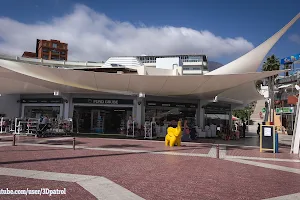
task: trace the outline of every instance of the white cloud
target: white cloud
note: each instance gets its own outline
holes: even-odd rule
[[[294,42],[298,44],[300,44],[300,35],[296,34],[292,34],[294,35],[290,35],[289,38],[292,42]]]
[[[148,55],[167,54],[204,54],[214,58],[223,56],[240,55],[247,52],[253,48],[253,44],[241,37],[237,38],[223,38],[215,35],[207,30],[199,31],[184,27],[174,27],[170,26],[158,27],[148,27],[137,21],[138,27],[128,22],[121,22],[115,21],[102,14],[98,13],[83,5],[78,4],[74,6],[74,11],[61,17],[53,18],[51,22],[37,22],[33,24],[26,24],[7,18],[0,18],[0,52],[16,55],[21,55],[25,51],[35,51],[35,45],[36,39],[57,39],[69,44],[69,60],[82,60],[99,61],[104,60],[111,56],[138,55],[144,54]]]

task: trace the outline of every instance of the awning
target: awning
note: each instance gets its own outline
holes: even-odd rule
[[[239,120],[240,119],[234,116],[232,116],[232,120],[235,121]]]
[[[277,88],[279,89],[283,88],[287,88],[293,85],[291,84],[285,84],[287,85],[282,85]]]

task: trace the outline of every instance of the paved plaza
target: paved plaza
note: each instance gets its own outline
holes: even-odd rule
[[[0,199],[133,199],[219,199],[273,199],[300,199],[300,161],[299,157],[289,154],[289,149],[286,145],[280,146],[280,153],[276,154],[265,152],[260,154],[258,146],[237,146],[226,144],[220,145],[219,159],[216,158],[216,143],[185,143],[180,147],[165,147],[163,141],[150,141],[126,139],[82,138],[76,138],[76,149],[73,150],[72,137],[52,138],[36,138],[27,136],[16,136],[16,146],[12,146],[12,135],[0,135],[0,188],[15,190],[40,190],[40,188],[47,188],[51,190],[66,190],[66,194],[38,195],[0,195]],[[254,136],[251,140],[259,140]]]

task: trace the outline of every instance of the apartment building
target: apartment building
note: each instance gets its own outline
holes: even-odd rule
[[[68,44],[66,43],[64,43],[58,40],[43,40],[37,39],[36,44],[36,52],[31,52],[25,51],[22,56],[23,57],[33,58],[37,58],[49,60],[67,60],[68,58]]]

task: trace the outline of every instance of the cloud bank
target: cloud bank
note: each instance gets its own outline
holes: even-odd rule
[[[80,4],[76,4],[72,12],[63,16],[54,18],[49,22],[38,22],[31,24],[25,24],[9,18],[4,17],[0,18],[0,53],[15,55],[22,55],[24,51],[35,51],[35,45],[36,39],[55,39],[60,40],[69,44],[69,60],[105,61],[108,57],[113,56],[147,55],[172,54],[204,54],[209,56],[209,58],[216,58],[224,56],[232,56],[244,54],[254,48],[253,44],[241,37],[235,38],[224,38],[215,35],[207,30],[200,31],[189,28],[168,26],[160,27],[148,27],[144,25],[137,26],[127,22],[114,21],[103,14],[98,13],[90,8]]]

